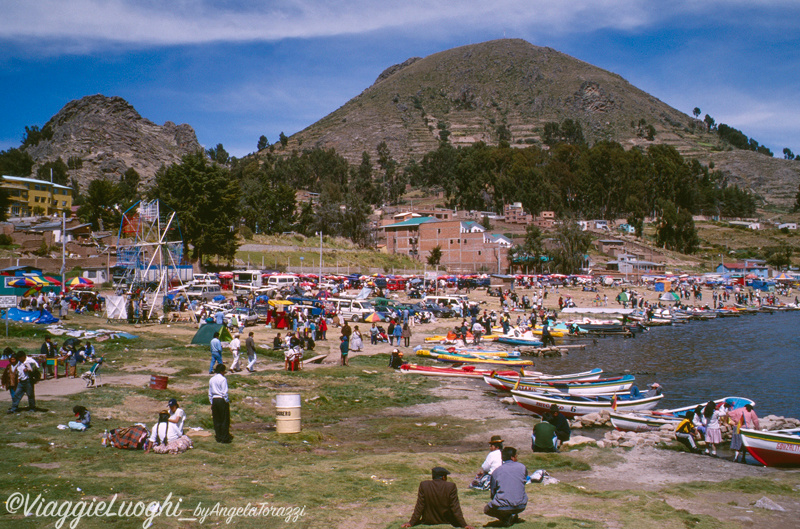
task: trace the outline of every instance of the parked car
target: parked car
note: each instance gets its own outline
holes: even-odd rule
[[[245,307],[238,307],[224,315],[226,324],[229,324],[233,315],[235,315],[240,322],[244,321],[245,326],[257,325],[259,318],[259,314],[253,309]]]

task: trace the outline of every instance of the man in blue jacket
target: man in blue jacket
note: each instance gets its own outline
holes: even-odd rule
[[[512,447],[505,447],[502,451],[502,464],[491,474],[490,493],[491,500],[484,508],[484,514],[499,519],[507,528],[519,521],[518,514],[525,510],[528,499],[525,490],[525,483],[528,473],[524,465],[516,461],[517,450]]]

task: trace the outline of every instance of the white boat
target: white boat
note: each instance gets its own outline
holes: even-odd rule
[[[774,431],[764,431],[742,428],[740,432],[742,436],[742,442],[748,453],[765,466],[772,467],[800,467],[800,428]]]
[[[512,390],[512,395],[517,404],[525,409],[541,414],[549,411],[552,404],[557,404],[559,412],[568,418],[579,416],[604,410],[610,411],[614,410],[621,411],[641,411],[655,409],[664,394],[648,397],[643,394],[639,396],[626,395],[602,396],[588,397],[584,396],[560,395]]]
[[[659,410],[647,413],[623,413],[616,411],[610,413],[610,417],[613,427],[620,431],[632,431],[636,432],[651,431],[657,430],[665,424],[673,424],[681,421],[688,411],[692,411],[696,409],[698,405],[694,405],[671,409]],[[749,399],[741,397],[731,396],[714,400],[718,407],[728,401],[733,403],[734,409],[743,407],[747,404],[755,405],[755,402]],[[705,402],[699,405],[705,406]]]

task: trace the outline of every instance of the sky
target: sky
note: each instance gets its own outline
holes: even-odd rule
[[[719,122],[735,127],[782,157],[785,146],[800,154],[800,0],[493,0],[406,0],[402,2],[359,0],[0,0],[0,150],[20,146],[25,126],[42,126],[70,100],[97,93],[124,98],[144,117],[160,125],[167,121],[191,124],[204,147],[222,144],[230,154],[240,157],[254,151],[261,134],[274,144],[281,132],[292,135],[327,115],[370,86],[384,69],[412,57],[422,57],[454,47],[503,38],[520,38],[538,46],[547,46],[618,74],[639,88],[689,115],[696,106]]]

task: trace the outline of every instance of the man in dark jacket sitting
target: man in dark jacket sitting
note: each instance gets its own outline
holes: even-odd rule
[[[449,524],[455,527],[462,527],[468,529],[475,529],[467,524],[463,516],[458,497],[457,488],[454,483],[447,481],[448,471],[441,467],[433,467],[432,472],[432,479],[420,482],[417,501],[411,520],[400,527],[406,528],[421,524],[432,525]]]

